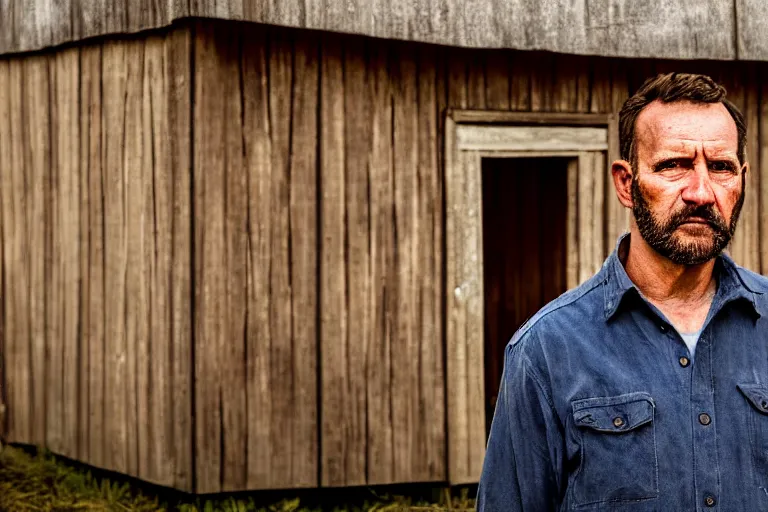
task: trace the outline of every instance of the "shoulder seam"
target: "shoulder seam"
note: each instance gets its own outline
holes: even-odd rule
[[[579,287],[574,289],[559,298],[563,299],[562,304],[556,300],[543,308],[532,317],[521,327],[519,332],[516,336],[515,344],[519,341],[542,319],[552,313],[575,302],[580,299],[585,295],[604,283],[607,278],[605,276],[598,280],[599,274],[594,276],[591,280],[586,282]],[[573,293],[572,297],[567,296],[568,293]]]

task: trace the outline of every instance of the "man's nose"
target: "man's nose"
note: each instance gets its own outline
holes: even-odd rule
[[[682,198],[686,203],[699,205],[710,204],[714,203],[715,197],[709,172],[706,162],[702,163],[696,163],[695,167],[689,173],[686,185],[682,192]]]

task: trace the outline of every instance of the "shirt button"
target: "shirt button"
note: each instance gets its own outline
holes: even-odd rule
[[[613,421],[613,425],[618,428],[622,427],[624,424],[624,420],[620,417],[615,417]]]
[[[679,362],[680,366],[685,367],[689,366],[690,362],[690,361],[687,357],[683,356],[682,355],[679,359]]]
[[[662,333],[664,333],[668,330],[667,329],[666,325],[660,323],[659,328]]]
[[[707,495],[704,499],[704,502],[707,507],[712,507],[716,505],[716,501],[715,497],[711,495]]]
[[[706,413],[701,413],[699,416],[699,420],[702,425],[709,425],[711,422],[711,417]]]

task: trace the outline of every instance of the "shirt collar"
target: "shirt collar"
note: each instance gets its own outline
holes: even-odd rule
[[[727,254],[723,253],[716,259],[715,270],[718,281],[718,288],[715,299],[717,310],[729,302],[741,299],[750,305],[750,310],[758,317],[762,316],[761,308],[758,304],[758,297],[767,291],[765,285],[750,273],[737,265]],[[604,311],[606,321],[610,319],[617,311],[627,294],[631,292],[640,296],[639,291],[628,276],[619,256],[623,252],[628,249],[629,239],[629,233],[624,233],[618,240],[614,250],[605,261],[601,270],[604,286]]]

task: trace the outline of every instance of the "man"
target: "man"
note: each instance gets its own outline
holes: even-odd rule
[[[666,511],[768,511],[768,280],[737,266],[723,251],[731,239],[742,206],[749,167],[745,157],[746,128],[742,114],[725,97],[725,90],[705,75],[667,74],[650,79],[626,102],[620,114],[621,159],[611,165],[618,200],[634,214],[629,233],[623,235],[597,275],[544,307],[515,334],[506,349],[503,375],[478,493],[477,508],[485,512],[577,510]]]

